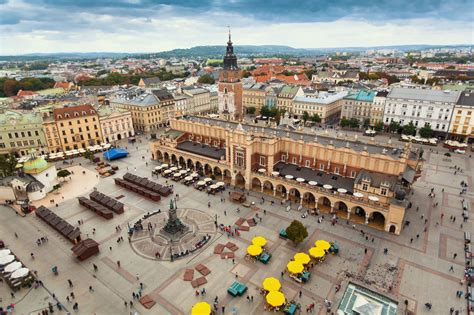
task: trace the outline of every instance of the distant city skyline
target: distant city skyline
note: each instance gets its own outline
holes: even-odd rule
[[[224,45],[227,38],[227,25],[231,26],[234,42],[238,45],[286,45],[297,48],[351,47],[418,44],[448,45],[473,43],[473,2],[465,0],[401,1],[353,1],[341,0],[334,1],[304,0],[294,2],[277,0],[253,2],[249,0],[222,1],[218,0],[189,1],[147,0],[98,1],[88,0],[71,1],[63,0],[0,0],[0,55],[12,55],[32,53],[75,52],[156,52],[202,45]]]

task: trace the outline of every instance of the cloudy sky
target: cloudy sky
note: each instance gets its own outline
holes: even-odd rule
[[[408,44],[468,44],[474,42],[473,19],[473,0],[226,0],[45,0],[0,0],[0,55],[40,52],[152,52],[203,45],[226,44],[227,24],[232,28],[233,40],[235,44],[272,44],[287,45],[300,48],[311,48]]]

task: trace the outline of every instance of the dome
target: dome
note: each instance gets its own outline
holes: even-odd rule
[[[23,165],[23,171],[28,174],[37,174],[42,172],[50,167],[49,163],[43,158],[39,157],[37,157],[37,158],[26,161]]]
[[[44,186],[41,182],[37,181],[33,181],[27,185],[26,190],[29,194],[30,193],[34,192],[39,191],[44,188]]]

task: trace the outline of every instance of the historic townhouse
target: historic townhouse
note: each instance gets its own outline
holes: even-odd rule
[[[150,144],[152,158],[162,162],[181,165],[240,187],[251,189],[287,200],[291,200],[293,205],[301,205],[313,211],[318,210],[335,214],[342,219],[366,224],[398,235],[401,229],[407,204],[405,194],[421,171],[421,163],[416,152],[412,152],[410,143],[401,148],[371,145],[323,137],[316,137],[294,132],[268,128],[260,128],[226,121],[192,117],[185,119],[173,119],[170,124],[171,130]]]

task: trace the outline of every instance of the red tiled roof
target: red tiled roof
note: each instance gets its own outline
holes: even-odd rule
[[[295,76],[291,75],[292,76],[278,75],[277,74],[276,79],[286,82],[286,83],[294,85],[307,86],[311,85],[312,82],[307,78],[306,74],[302,73],[304,74],[300,74],[296,75],[297,79],[295,79]]]
[[[81,105],[69,107],[57,108],[53,110],[53,113],[55,120],[62,120],[73,119],[76,117],[80,117],[93,116],[97,115],[97,114],[94,108],[90,105],[86,104],[87,105]]]
[[[54,86],[54,88],[58,88],[69,89],[70,87],[70,83],[68,82],[56,82]]]
[[[28,90],[19,90],[17,94],[17,96],[21,97],[28,96],[32,96],[36,95],[36,93],[32,91]]]

